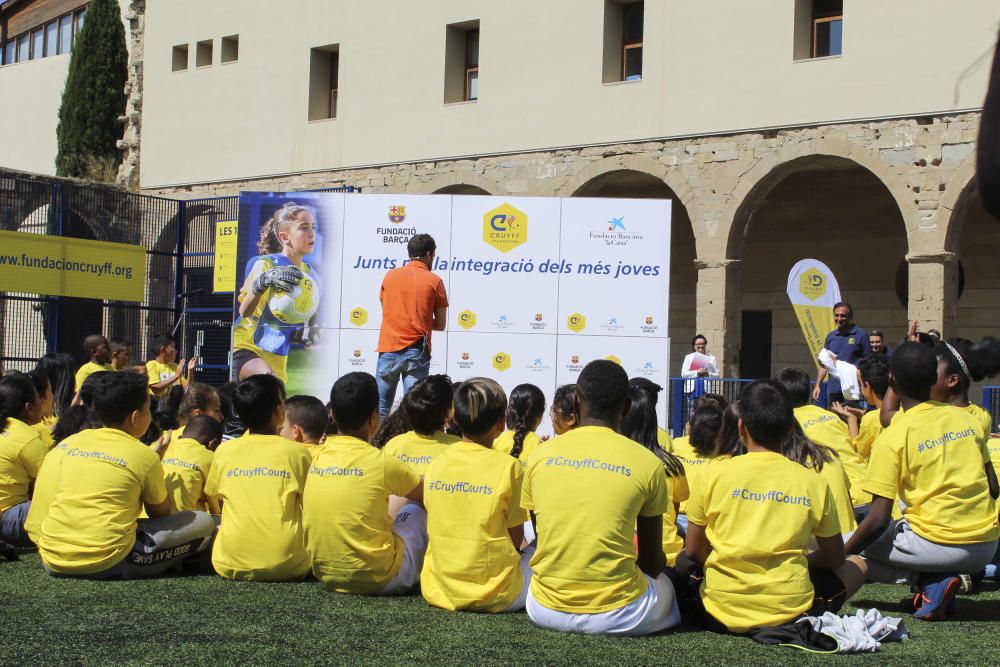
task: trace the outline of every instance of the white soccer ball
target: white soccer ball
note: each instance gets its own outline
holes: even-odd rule
[[[291,325],[304,323],[315,314],[318,308],[321,295],[320,285],[307,275],[289,292],[275,292],[268,302],[269,309],[277,320],[281,323]]]

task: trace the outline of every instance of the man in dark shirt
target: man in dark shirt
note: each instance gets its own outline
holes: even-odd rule
[[[838,360],[851,364],[857,365],[861,359],[872,354],[872,350],[868,332],[852,323],[853,310],[850,304],[846,302],[838,302],[834,307],[834,320],[837,328],[828,334],[824,342],[824,348],[836,355]],[[830,402],[845,402],[839,379],[835,377],[830,377],[828,389],[828,397]],[[813,394],[813,400],[818,401],[820,397],[821,386],[827,375],[827,370],[821,366]]]

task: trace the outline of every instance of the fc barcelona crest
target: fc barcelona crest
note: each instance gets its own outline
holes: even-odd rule
[[[406,214],[405,206],[390,206],[388,210],[388,218],[392,223],[397,224],[404,222]]]
[[[470,356],[471,355],[467,352],[464,352],[461,354],[462,360],[466,361],[469,360]]]
[[[356,358],[360,358],[362,354],[362,350],[356,348],[353,352],[354,357]]]

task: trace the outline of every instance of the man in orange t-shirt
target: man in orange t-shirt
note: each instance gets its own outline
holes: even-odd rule
[[[431,272],[435,255],[436,245],[433,238],[426,234],[416,234],[408,241],[407,248],[409,259],[408,263],[387,273],[383,280],[380,293],[383,314],[377,350],[379,354],[376,373],[379,392],[379,413],[384,418],[392,405],[400,377],[402,377],[404,395],[417,380],[429,374],[432,332],[445,330],[448,301],[442,278]]]

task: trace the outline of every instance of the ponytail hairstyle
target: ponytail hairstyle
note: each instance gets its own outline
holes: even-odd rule
[[[526,383],[516,386],[511,392],[509,399],[509,405],[506,412],[506,427],[514,432],[511,454],[514,458],[519,458],[523,450],[524,440],[527,434],[536,428],[542,418],[545,408],[545,397],[541,390],[535,385]]]
[[[791,430],[782,445],[782,454],[788,459],[806,467],[821,471],[825,463],[832,462],[837,455],[834,450],[826,446],[820,445],[808,439],[798,422],[795,421]]]
[[[60,416],[70,407],[76,390],[75,383],[75,361],[71,355],[61,352],[50,352],[39,358],[36,368],[42,371],[47,377],[53,392],[53,408],[55,415]]]
[[[399,407],[382,420],[379,429],[371,436],[369,441],[371,445],[378,449],[381,449],[393,438],[413,430],[408,417],[406,411]]]
[[[261,227],[257,246],[258,254],[263,255],[278,253],[282,252],[282,244],[278,238],[278,234],[284,225],[295,221],[298,215],[304,212],[312,213],[310,208],[289,201],[276,211]]]
[[[178,393],[172,390],[165,399],[167,403],[162,412],[164,420],[171,418],[171,413],[176,409],[176,420],[179,425],[185,425],[194,414],[195,409],[203,412],[208,410],[213,398],[219,402],[221,410],[221,400],[215,388],[203,383],[191,383],[187,388]]]
[[[651,396],[649,392],[636,386],[631,386],[628,395],[631,402],[631,406],[627,414],[623,416],[618,425],[618,433],[634,441],[653,452],[660,460],[668,477],[675,478],[685,476],[684,468],[679,459],[659,446],[657,438],[658,427],[655,409],[655,395]]]
[[[7,375],[0,379],[0,429],[7,429],[10,419],[24,420],[26,418],[25,409],[26,404],[38,402],[38,395],[31,379],[27,374],[19,373]]]
[[[951,392],[966,398],[971,384],[996,374],[1000,369],[1000,340],[993,337],[986,337],[978,344],[963,338],[953,338],[939,342],[933,348],[939,363],[946,363],[946,375],[957,375],[959,385]]]
[[[720,429],[717,436],[715,457],[726,456],[733,457],[743,455],[747,453],[746,445],[741,440],[738,427],[740,416],[739,401],[730,404],[724,411]]]
[[[724,410],[712,402],[707,402],[696,409],[690,420],[689,441],[696,453],[703,458],[712,458],[715,454],[718,437],[723,423]]]
[[[502,388],[492,379],[477,377],[460,383],[454,390],[454,420],[465,436],[481,436],[488,433],[504,416],[508,406],[507,398]]]

